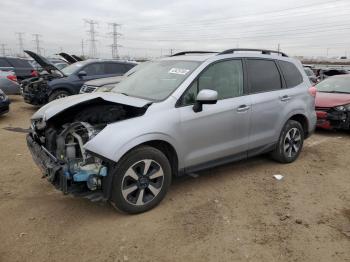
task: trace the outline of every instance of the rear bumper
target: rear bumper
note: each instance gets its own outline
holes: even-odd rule
[[[317,126],[318,128],[327,129],[342,129],[349,130],[350,128],[350,112],[346,112],[326,111],[316,111],[317,115]]]

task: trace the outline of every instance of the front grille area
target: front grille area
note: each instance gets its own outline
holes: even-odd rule
[[[94,86],[84,85],[81,90],[81,93],[90,93],[96,90],[96,87]]]

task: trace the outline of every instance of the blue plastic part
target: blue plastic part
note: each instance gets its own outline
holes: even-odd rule
[[[73,180],[76,182],[86,182],[91,175],[96,175],[103,176],[103,177],[107,176],[107,167],[102,167],[100,170],[99,174],[94,173],[96,172],[91,171],[81,170],[73,175]]]
[[[100,171],[99,175],[104,177],[107,176],[107,167],[103,166],[100,170]]]

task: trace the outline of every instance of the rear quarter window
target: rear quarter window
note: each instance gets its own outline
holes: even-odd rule
[[[250,93],[258,93],[271,91],[278,90],[282,88],[281,81],[281,77],[278,68],[273,60],[255,59],[247,59],[247,67],[248,75],[250,86]]]
[[[303,78],[300,72],[294,64],[290,62],[284,61],[278,61],[279,64],[284,78],[286,83],[287,88],[295,87],[303,82]]]

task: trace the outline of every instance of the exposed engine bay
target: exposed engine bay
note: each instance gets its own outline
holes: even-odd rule
[[[55,79],[63,77],[62,76],[62,75],[55,73],[52,73],[48,74],[42,74],[38,77],[35,77],[23,80],[21,83],[21,87],[23,94],[24,100],[28,103],[36,105],[41,105],[46,103],[47,101],[48,82]]]
[[[71,107],[63,111],[46,121],[39,119],[32,119],[31,133],[27,137],[27,143],[35,161],[49,181],[65,193],[75,193],[88,192],[102,190],[103,194],[108,196],[108,192],[104,192],[104,184],[110,184],[108,175],[114,164],[109,161],[94,155],[84,149],[84,144],[95,137],[101,130],[105,128],[108,124],[139,116],[145,113],[147,107],[140,108],[106,101],[98,98]]]

